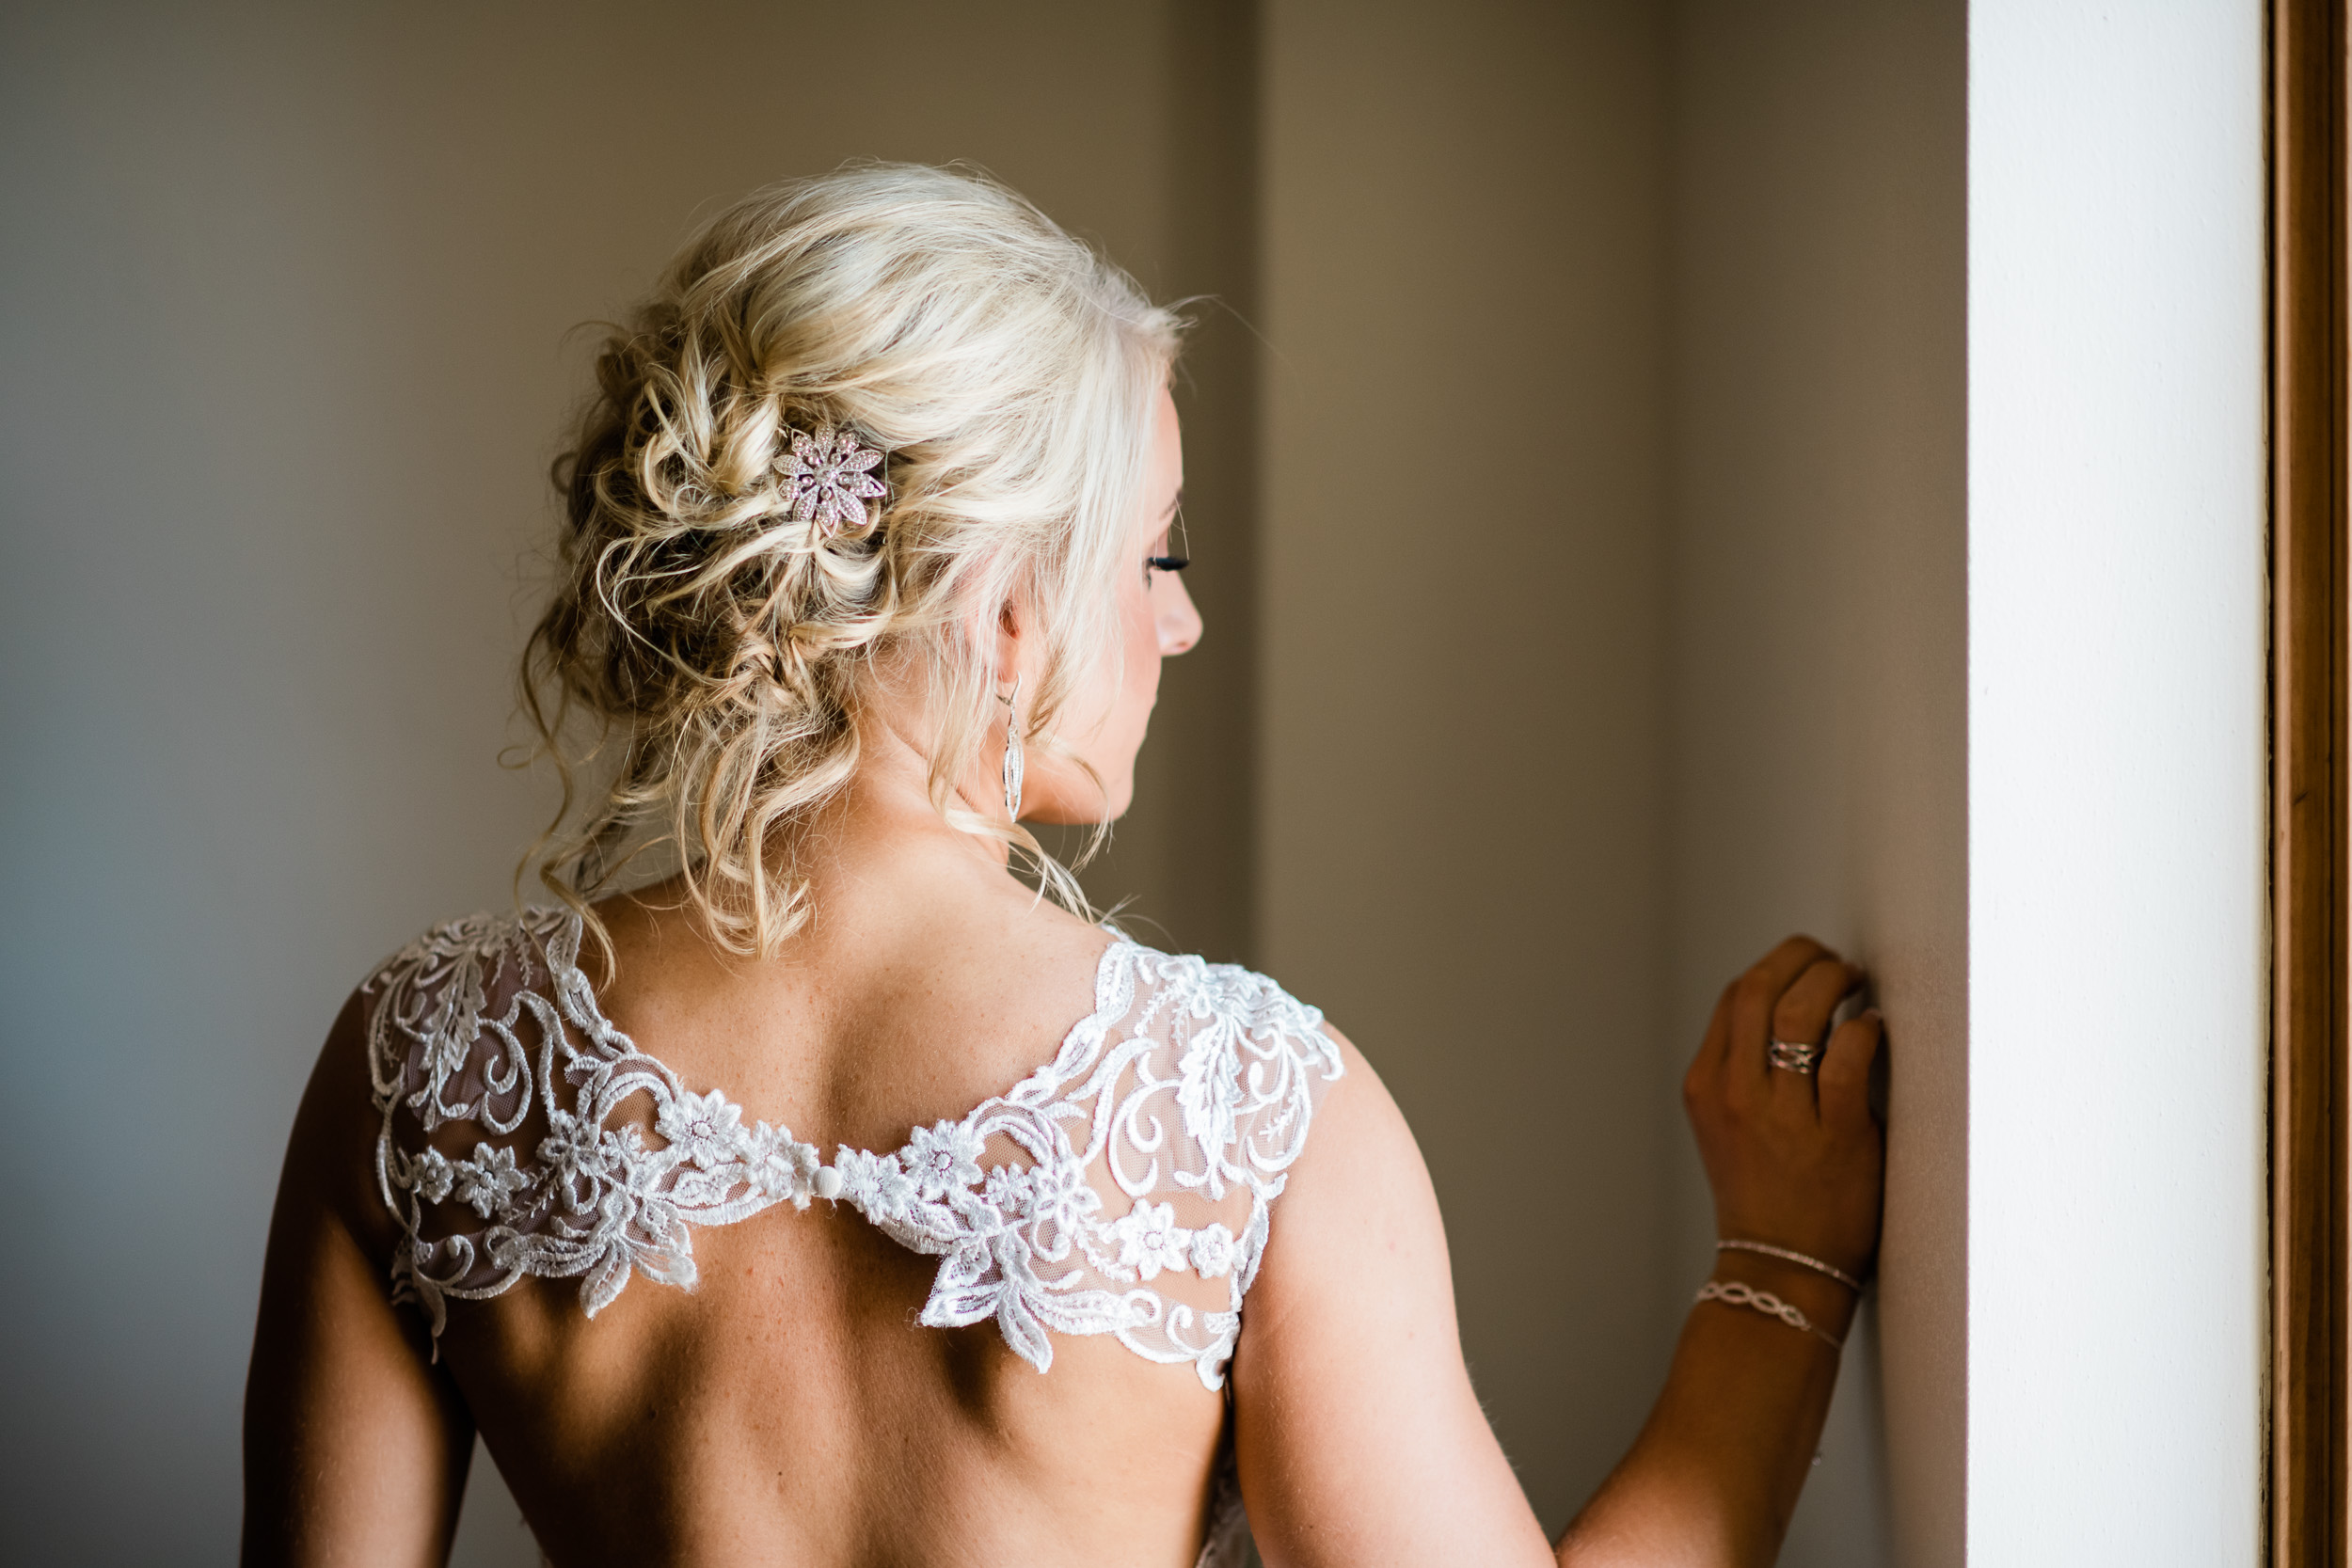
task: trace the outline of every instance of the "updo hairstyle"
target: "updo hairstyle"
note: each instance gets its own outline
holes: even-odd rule
[[[884,661],[926,682],[930,703],[930,798],[952,825],[1010,844],[1058,899],[1084,911],[1075,882],[1019,824],[951,803],[1001,707],[996,628],[1008,604],[1043,646],[1018,705],[1025,743],[1056,750],[1054,721],[1094,660],[1116,657],[1115,585],[1128,560],[1159,392],[1170,372],[1181,324],[1116,268],[1000,183],[923,166],[870,166],[767,187],[721,213],[687,245],[644,307],[601,345],[595,395],[553,476],[564,501],[557,589],[523,656],[524,710],[563,777],[564,803],[540,848],[545,883],[604,936],[588,901],[618,888],[641,851],[668,845],[713,936],[731,951],[770,955],[810,915],[796,832],[852,777],[860,757],[858,714]],[[866,503],[864,525],[831,530],[793,515],[783,460],[792,435],[829,425],[882,452],[883,499]],[[578,782],[593,758],[612,781],[599,799]],[[578,712],[591,718],[589,743],[566,740]]]

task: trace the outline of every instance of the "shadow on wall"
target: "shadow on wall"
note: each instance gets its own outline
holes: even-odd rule
[[[980,163],[1105,246],[1161,298],[1210,293],[1181,390],[1201,649],[1168,670],[1132,816],[1088,883],[1106,902],[1134,895],[1144,936],[1264,966],[1357,1037],[1412,1118],[1446,1208],[1472,1370],[1547,1527],[1560,1527],[1639,1427],[1706,1248],[1672,1085],[1714,981],[1798,920],[1912,967],[1888,979],[1928,995],[1945,806],[1896,836],[1923,849],[1920,910],[1884,903],[1888,836],[1839,792],[1852,769],[1899,791],[1957,736],[1957,667],[1943,663],[1945,430],[1957,430],[1958,233],[1960,8],[1775,5],[1772,26],[1718,4],[1044,3],[994,9],[890,0],[848,11],[742,5],[342,11],[59,6],[0,19],[0,291],[5,650],[8,1066],[32,1114],[0,1150],[41,1275],[13,1296],[0,1501],[12,1551],[38,1560],[226,1560],[236,1531],[236,1418],[270,1190],[302,1077],[342,993],[428,921],[498,903],[549,800],[537,780],[498,770],[557,430],[586,379],[583,323],[622,309],[710,205],[767,180],[867,156]],[[1885,1560],[1867,1365],[1850,1392],[1789,1562]],[[1893,591],[1869,642],[1791,614],[1837,562],[1846,589]],[[475,1488],[460,1560],[532,1561],[494,1477]],[[691,64],[717,52],[775,71],[725,93]],[[1926,518],[1911,543],[1870,534],[1891,515]],[[1910,727],[1857,754],[1891,704]]]
[[[1448,1219],[1466,1345],[1490,1414],[1547,1525],[1561,1525],[1632,1437],[1708,1252],[1713,1222],[1674,1087],[1722,983],[1795,927],[1871,962],[1898,1033],[1892,1226],[1885,1262],[1887,1426],[1879,1423],[1876,1324],[1860,1339],[1783,1560],[1792,1564],[1943,1563],[1960,1559],[1965,948],[1965,8],[1953,1],[1678,0],[1676,5],[1268,5],[1263,46],[1267,374],[1259,951],[1285,985],[1329,1008],[1393,1087],[1428,1158]]]

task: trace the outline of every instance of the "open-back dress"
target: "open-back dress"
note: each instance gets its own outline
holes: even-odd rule
[[[421,1309],[437,1340],[453,1303],[497,1296],[525,1275],[579,1279],[581,1310],[592,1318],[639,1275],[664,1286],[693,1287],[692,1227],[745,1222],[778,1205],[845,1202],[902,1245],[941,1259],[918,1321],[938,1327],[994,1321],[1010,1349],[1043,1374],[1054,1362],[1053,1335],[1108,1335],[1148,1360],[1189,1366],[1208,1388],[1221,1389],[1287,1169],[1303,1150],[1317,1102],[1343,1068],[1318,1013],[1253,972],[1154,951],[1114,933],[1096,968],[1092,1004],[1048,1063],[961,1118],[913,1129],[905,1146],[882,1154],[839,1146],[830,1157],[710,1087],[698,1090],[607,1021],[579,963],[582,924],[570,911],[532,911],[440,925],[398,953],[362,988],[373,1094],[380,1123],[374,1161],[379,1195],[402,1227],[390,1269],[393,1297]],[[1222,1468],[1202,1565],[1238,1563],[1247,1528],[1229,1461]]]

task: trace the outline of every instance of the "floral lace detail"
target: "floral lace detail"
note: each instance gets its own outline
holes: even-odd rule
[[[577,963],[581,926],[569,911],[532,911],[519,918],[477,917],[437,927],[393,958],[365,987],[381,1195],[405,1231],[392,1267],[395,1298],[420,1304],[438,1337],[450,1300],[495,1297],[524,1275],[580,1279],[582,1308],[591,1317],[618,1295],[633,1272],[663,1284],[693,1285],[691,1227],[737,1223],[777,1204],[837,1196],[906,1246],[942,1259],[919,1321],[939,1327],[994,1321],[1009,1347],[1042,1371],[1054,1358],[1049,1333],[1108,1334],[1152,1361],[1191,1363],[1205,1386],[1219,1389],[1268,1233],[1269,1209],[1304,1145],[1318,1097],[1343,1070],[1319,1015],[1258,974],[1114,940],[1096,969],[1094,1009],[1068,1034],[1053,1062],[958,1121],[940,1120],[888,1154],[838,1147],[831,1166],[786,1129],[753,1120],[717,1089],[697,1093],[604,1019]],[[457,1122],[504,1141],[445,1139],[435,1136]]]
[[[785,1200],[805,1209],[814,1195],[818,1150],[762,1121],[744,1126],[740,1110],[716,1092],[698,1096],[602,1019],[576,962],[580,931],[576,916],[536,911],[520,921],[480,916],[437,928],[402,952],[369,983],[368,1034],[374,1101],[382,1119],[375,1154],[379,1194],[404,1225],[394,1264],[395,1298],[421,1305],[437,1338],[446,1321],[446,1300],[494,1297],[525,1275],[581,1278],[581,1306],[592,1316],[619,1294],[632,1273],[688,1287],[696,1281],[688,1227],[736,1222]],[[515,1134],[536,1109],[547,1130],[522,1159],[513,1147],[476,1141],[469,1156],[453,1158],[432,1144],[407,1150],[395,1138],[395,1114],[405,1110],[429,1137],[448,1123],[468,1122],[496,1134]],[[427,1239],[427,1206],[464,1205],[488,1226]],[[649,1095],[661,1148],[649,1147],[636,1124],[609,1125],[624,1102]]]
[[[1239,1328],[1241,1305],[1266,1243],[1269,1207],[1303,1145],[1318,1088],[1341,1076],[1342,1061],[1312,1010],[1257,974],[1120,942],[1106,951],[1098,971],[1095,1011],[1070,1033],[1054,1063],[958,1122],[916,1130],[903,1150],[882,1156],[841,1147],[842,1198],[908,1247],[944,1257],[920,1321],[940,1327],[994,1320],[1009,1346],[1042,1370],[1053,1359],[1048,1331],[1112,1335],[1151,1360],[1192,1363],[1206,1386],[1218,1388]],[[1152,1285],[1167,1275],[1226,1282],[1216,1299],[1186,1301]],[[1179,1204],[1204,1212],[1199,1224],[1180,1223]]]

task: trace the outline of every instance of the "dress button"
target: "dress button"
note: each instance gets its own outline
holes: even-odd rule
[[[813,1179],[814,1191],[818,1197],[829,1200],[838,1199],[844,1186],[844,1179],[837,1169],[830,1165],[822,1165],[818,1168]]]

